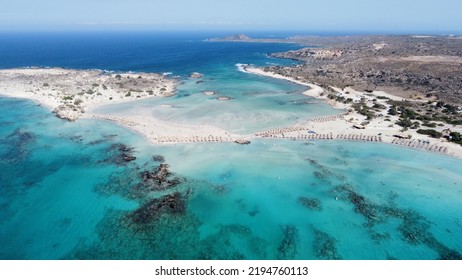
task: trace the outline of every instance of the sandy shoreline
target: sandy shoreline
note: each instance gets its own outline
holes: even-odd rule
[[[99,70],[76,70],[60,68],[19,68],[0,70],[0,93],[11,97],[31,99],[51,109],[58,117],[73,121],[89,110],[103,105],[112,104],[153,97],[163,97],[173,95],[176,87],[176,81],[165,77],[159,74],[145,73],[110,73]]]
[[[397,125],[393,125],[399,118],[395,116],[387,116],[388,107],[382,111],[383,115],[369,121],[367,125],[363,126],[362,123],[366,122],[366,117],[355,112],[349,104],[340,103],[328,98],[326,94],[322,95],[324,89],[318,85],[302,81],[275,73],[269,72],[265,72],[263,69],[251,67],[244,67],[245,71],[252,74],[260,75],[278,79],[283,79],[301,85],[311,87],[302,94],[316,98],[321,99],[336,108],[343,109],[348,112],[335,116],[320,118],[301,122],[293,126],[295,128],[301,128],[293,131],[289,128],[281,131],[274,131],[260,132],[259,135],[264,135],[264,137],[298,139],[335,139],[355,141],[369,141],[380,142],[447,154],[462,159],[462,146],[449,142],[444,138],[436,139],[420,134],[413,130],[401,131],[401,127]],[[352,88],[340,89],[331,86],[332,90],[338,94],[349,97],[356,101],[366,98],[367,102],[371,102],[379,96],[384,96],[393,100],[403,100],[403,98],[391,95],[381,91],[369,93],[356,91]],[[307,133],[301,129],[307,129],[314,133]]]
[[[256,132],[249,135],[239,135],[207,124],[189,125],[166,122],[152,117],[119,115],[115,113],[105,115],[85,112],[86,111],[103,105],[127,102],[141,98],[157,98],[174,95],[175,82],[154,74],[122,74],[129,84],[134,79],[153,79],[149,87],[168,88],[168,90],[158,91],[152,95],[145,94],[139,97],[122,95],[111,87],[92,98],[86,98],[84,105],[85,111],[79,112],[74,120],[78,118],[88,118],[109,121],[128,128],[144,137],[153,144],[165,144],[211,142],[225,142],[248,141],[259,138],[267,138],[301,140],[340,140],[381,142],[447,154],[462,159],[462,146],[439,139],[434,139],[411,130],[400,132],[401,127],[392,124],[396,121],[398,117],[389,117],[389,122],[383,117],[374,118],[363,127],[366,117],[357,113],[351,109],[350,105],[336,102],[328,98],[322,87],[311,83],[284,76],[274,73],[266,72],[261,69],[245,66],[246,73],[265,76],[277,79],[282,79],[305,86],[309,88],[302,94],[323,100],[336,108],[346,111],[334,116],[328,116],[304,120],[291,126]],[[53,110],[62,104],[60,99],[63,95],[43,85],[42,76],[64,75],[79,81],[82,77],[98,77],[100,82],[113,86],[107,79],[115,78],[114,74],[108,74],[105,79],[100,77],[101,73],[97,73],[92,70],[69,70],[57,68],[51,69],[34,69],[32,73],[39,74],[32,77],[28,85],[20,84],[24,79],[24,71],[30,75],[30,69],[23,69],[1,70],[0,75],[7,75],[20,76],[19,82],[12,79],[9,84],[3,80],[0,84],[0,89],[5,96],[30,99]],[[373,99],[378,95],[401,99],[383,92],[367,93],[358,92],[351,88],[341,89],[331,88],[338,94],[346,94],[356,100],[363,98]],[[411,139],[396,137],[396,135],[405,136],[411,135]],[[35,91],[30,90],[30,84],[35,85]],[[119,97],[109,100],[108,95]]]
[[[108,114],[104,115],[100,114],[84,114],[82,118],[96,119],[109,121],[128,128],[135,132],[139,133],[152,143],[157,144],[193,143],[204,142],[233,142],[239,140],[246,140],[251,137],[247,136],[234,134],[222,129],[203,124],[199,125],[189,125],[166,122],[155,118],[147,118],[143,116],[122,116],[115,114]]]

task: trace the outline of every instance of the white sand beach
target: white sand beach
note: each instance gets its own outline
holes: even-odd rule
[[[130,101],[145,98],[171,96],[176,89],[176,81],[159,74],[145,73],[111,73],[99,70],[75,70],[60,68],[21,68],[0,70],[0,93],[11,97],[31,99],[53,110],[58,117],[72,121],[77,119],[84,113],[93,108],[104,105]]]
[[[265,71],[256,67],[243,67],[247,73],[285,80],[309,87],[303,94],[323,100],[336,108],[343,109],[345,113],[313,119],[302,120],[291,126],[257,132],[247,135],[239,135],[207,124],[191,125],[167,122],[151,117],[119,115],[115,112],[110,114],[101,114],[89,113],[93,109],[103,105],[127,102],[144,98],[160,98],[174,95],[176,81],[157,74],[139,73],[108,73],[98,70],[71,70],[59,68],[35,68],[0,70],[0,92],[6,96],[31,99],[50,108],[58,117],[73,121],[82,118],[100,119],[116,123],[137,132],[154,144],[197,143],[195,142],[243,142],[258,138],[275,138],[299,140],[331,140],[368,141],[390,143],[435,152],[439,152],[462,158],[462,146],[447,141],[443,138],[437,139],[420,134],[412,130],[402,131],[401,127],[395,124],[397,117],[387,115],[388,108],[383,100],[376,97],[381,96],[396,100],[403,99],[384,92],[375,92],[369,93],[356,91],[352,88],[339,89],[331,86],[336,95],[348,97],[356,101],[363,99],[368,103],[381,102],[387,108],[375,118],[370,121],[352,109],[350,104],[339,103],[328,97],[323,87],[307,82]]]
[[[252,74],[260,75],[278,79],[283,79],[298,84],[310,87],[304,94],[313,97],[321,99],[336,108],[343,109],[347,112],[341,115],[321,118],[301,122],[297,124],[292,128],[286,128],[279,131],[273,131],[261,132],[258,134],[267,137],[301,139],[335,139],[365,141],[378,141],[436,152],[442,152],[462,159],[462,146],[449,142],[443,138],[437,139],[424,135],[418,133],[414,130],[410,130],[402,131],[402,127],[394,124],[399,118],[395,116],[388,116],[387,111],[389,107],[386,102],[376,97],[383,96],[393,100],[403,100],[403,98],[381,91],[375,91],[371,93],[357,91],[350,87],[342,89],[331,87],[337,96],[341,96],[351,98],[355,101],[359,101],[363,98],[369,103],[378,102],[386,107],[377,117],[369,121],[364,116],[357,113],[351,108],[351,105],[338,102],[328,98],[327,94],[323,94],[324,89],[318,85],[278,74],[270,72],[266,72],[262,69],[253,67],[244,67],[245,71]],[[459,131],[462,129],[454,127],[453,131]],[[306,130],[308,130],[316,133],[307,133]],[[367,125],[362,125],[367,122]]]

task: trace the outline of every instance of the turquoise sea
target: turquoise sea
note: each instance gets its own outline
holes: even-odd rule
[[[257,140],[246,146],[227,143],[178,144],[166,146],[151,145],[142,136],[108,122],[82,119],[72,123],[57,119],[48,110],[30,101],[0,97],[0,259],[462,259],[462,165],[460,160],[443,155],[377,143],[334,141]],[[292,124],[299,119],[335,114],[336,110],[300,94],[305,88],[286,82],[242,73],[235,64],[246,63],[260,65],[297,63],[267,57],[268,53],[300,48],[296,45],[274,44],[219,43],[205,42],[204,38],[219,37],[225,34],[157,34],[149,33],[41,34],[9,34],[0,36],[0,68],[35,66],[55,66],[83,69],[95,68],[116,71],[170,72],[182,82],[176,96],[159,100],[148,100],[99,108],[100,112],[134,113],[144,111],[166,121],[210,124],[243,134]],[[203,93],[206,89],[235,98],[230,102],[216,103]],[[165,182],[158,186],[155,175],[169,164]],[[205,74],[200,83],[187,77],[192,71]],[[135,161],[124,163],[121,159],[126,153],[137,157]],[[261,37],[273,34],[254,34]]]

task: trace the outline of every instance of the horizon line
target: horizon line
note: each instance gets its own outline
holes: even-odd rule
[[[462,31],[450,30],[426,30],[414,29],[404,30],[382,29],[371,30],[349,29],[293,29],[289,28],[281,29],[274,28],[262,29],[248,29],[244,28],[240,29],[203,29],[181,28],[170,28],[166,29],[148,28],[12,28],[3,28],[0,24],[0,32],[3,33],[99,33],[103,32],[114,33],[135,33],[139,32],[148,33],[207,33],[240,34],[279,33],[296,33],[299,35],[312,35],[316,36],[325,35],[342,35],[346,36],[351,35],[412,35],[455,36],[462,35]]]

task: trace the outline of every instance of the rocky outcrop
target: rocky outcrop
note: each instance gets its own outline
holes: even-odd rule
[[[169,170],[169,165],[164,163],[160,164],[156,160],[153,167],[153,162],[148,162],[140,166],[138,162],[134,162],[129,165],[125,162],[133,160],[135,157],[130,155],[132,148],[121,146],[118,148],[113,148],[117,153],[104,162],[117,160],[121,163],[128,166],[121,168],[109,177],[106,183],[100,184],[95,189],[98,193],[105,196],[118,195],[123,197],[140,201],[144,201],[177,187],[178,191],[185,189],[180,187],[181,184],[187,181],[186,178],[178,176]]]
[[[241,145],[247,145],[251,143],[251,141],[243,139],[238,139],[233,142]]]
[[[155,191],[160,191],[172,188],[176,186],[185,181],[183,178],[177,177],[169,171],[170,166],[162,162],[159,166],[150,171],[148,170],[141,172],[140,175],[141,183],[134,187],[134,193],[145,193]]]
[[[227,101],[233,99],[232,97],[224,96],[219,96],[221,97],[217,97],[217,100],[223,101]]]
[[[191,73],[189,77],[191,78],[198,79],[202,78],[203,76],[203,74],[196,72],[192,72],[194,73]]]
[[[70,105],[60,105],[52,111],[55,115],[58,118],[70,121],[74,121],[79,118],[82,114],[83,113],[83,109],[79,107]]]

